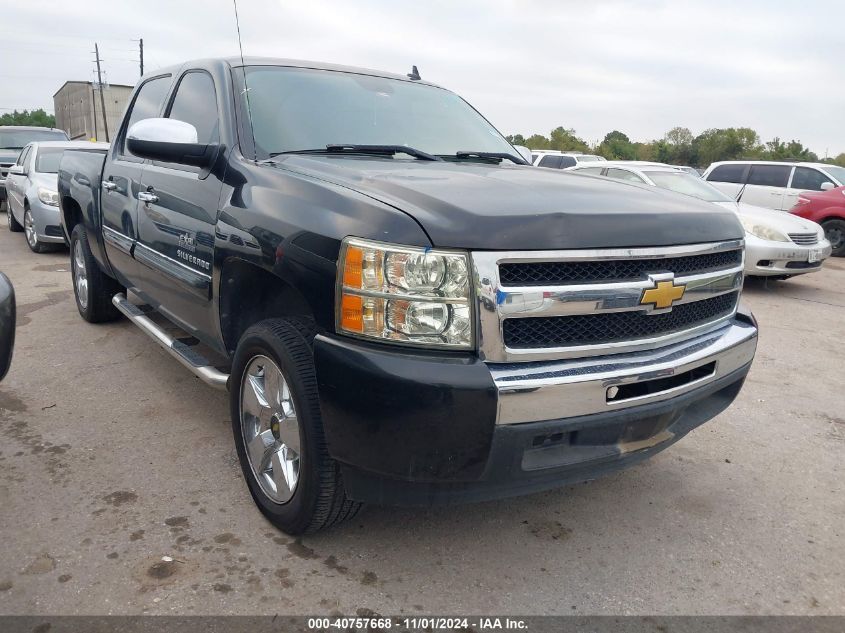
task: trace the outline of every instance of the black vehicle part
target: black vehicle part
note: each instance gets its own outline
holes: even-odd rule
[[[8,227],[11,232],[23,232],[23,227],[15,218],[11,209],[11,205],[7,201],[6,208]]]
[[[71,270],[77,307],[82,318],[91,323],[105,322],[115,320],[120,316],[120,312],[112,303],[112,298],[123,290],[117,281],[105,274],[99,267],[91,251],[85,229],[82,224],[78,224],[74,227],[71,237],[70,249],[71,253]]]
[[[242,337],[235,354],[230,383],[230,404],[234,439],[242,469],[251,494],[262,513],[276,526],[290,534],[314,532],[350,518],[361,508],[359,503],[349,500],[345,492],[338,464],[329,456],[324,435],[313,359],[312,344],[316,329],[312,321],[296,319],[268,319],[249,328]],[[242,411],[244,376],[251,362],[258,356],[267,357],[277,365],[290,389],[300,431],[300,452],[301,460],[298,481],[289,500],[280,504],[267,495],[256,478],[249,461],[243,429]]]

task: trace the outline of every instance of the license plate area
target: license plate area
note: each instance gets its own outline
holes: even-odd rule
[[[818,262],[821,258],[821,249],[810,249],[808,253],[808,263],[814,263]]]

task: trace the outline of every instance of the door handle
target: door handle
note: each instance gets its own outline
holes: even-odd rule
[[[117,188],[117,184],[112,181],[104,180],[101,182],[101,186],[103,190],[110,191],[114,190]]]
[[[158,196],[153,193],[143,191],[138,193],[138,199],[145,203],[156,203],[158,200]]]

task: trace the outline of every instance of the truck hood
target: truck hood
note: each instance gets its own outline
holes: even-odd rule
[[[602,178],[532,167],[460,163],[321,156],[287,155],[268,165],[350,188],[403,211],[419,222],[435,246],[484,250],[521,250],[663,246],[740,239],[745,235],[734,213],[690,197],[647,187],[612,181]]]

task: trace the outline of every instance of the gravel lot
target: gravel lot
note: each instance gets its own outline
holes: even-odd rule
[[[743,393],[731,409],[647,463],[602,480],[514,500],[427,510],[370,507],[346,526],[296,541],[278,532],[254,508],[238,467],[229,425],[226,394],[206,388],[127,321],[96,327],[82,322],[74,305],[67,252],[36,256],[27,249],[22,235],[8,233],[0,217],[0,268],[12,278],[18,292],[19,322],[15,362],[0,392],[0,614],[275,613],[324,614],[368,609],[384,614],[845,614],[845,535],[843,371],[845,352],[845,260],[830,260],[823,272],[786,282],[747,282],[745,296],[762,324],[758,356]]]

